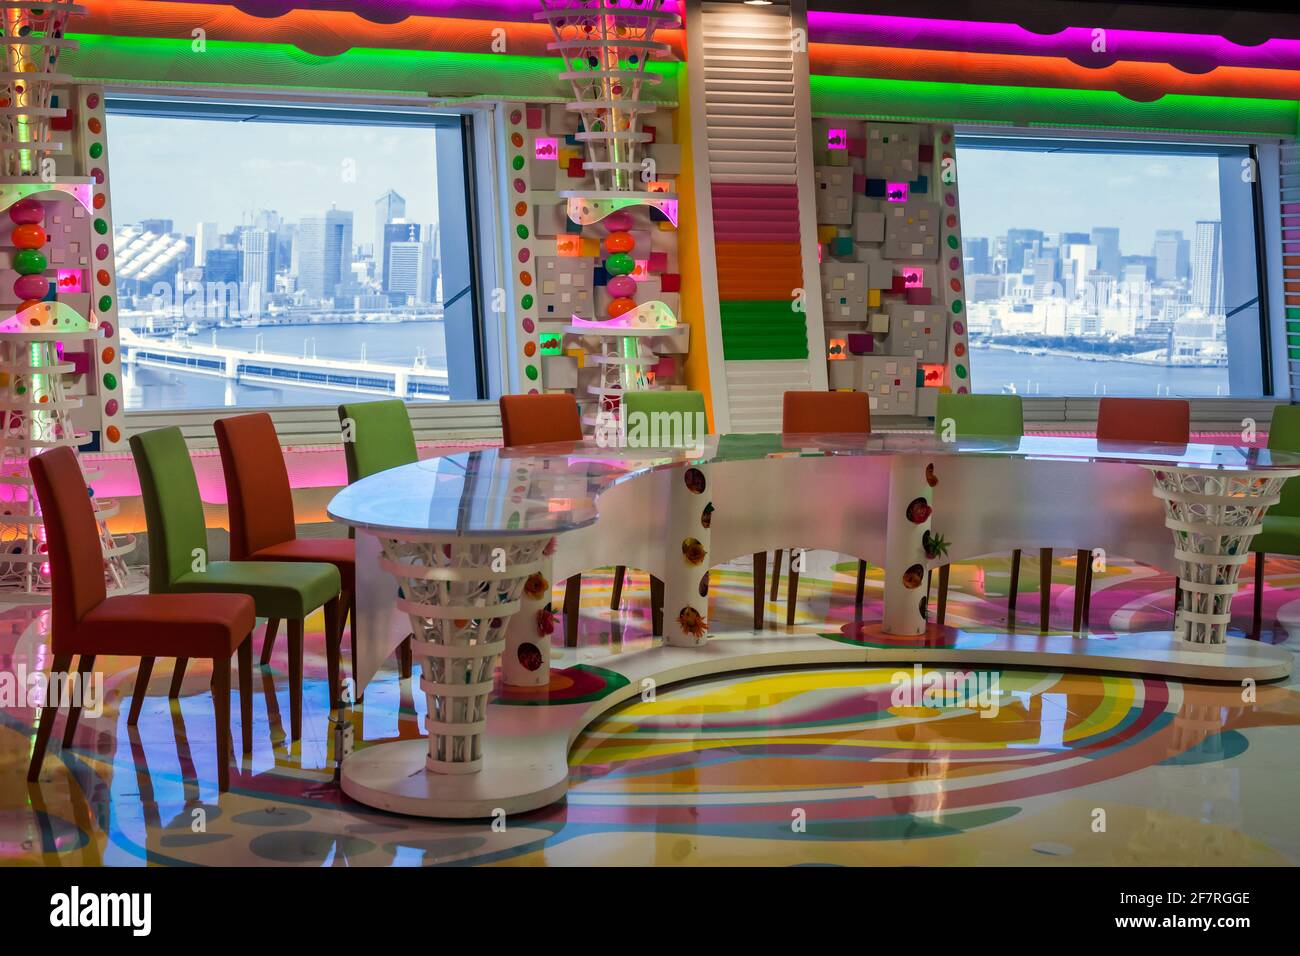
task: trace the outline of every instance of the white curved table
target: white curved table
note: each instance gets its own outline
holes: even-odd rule
[[[1300,456],[1232,446],[1143,444],[1041,436],[943,440],[931,435],[885,433],[868,435],[747,435],[710,437],[683,449],[605,448],[590,442],[475,451],[426,460],[367,477],[337,494],[328,514],[357,529],[358,679],[363,687],[399,641],[412,632],[428,703],[428,740],[383,743],[356,752],[344,762],[343,787],[351,797],[383,809],[426,816],[475,817],[535,809],[561,797],[567,784],[567,747],[586,724],[642,687],[750,667],[887,661],[1080,668],[1228,681],[1279,679],[1290,674],[1289,653],[1227,636],[1228,607],[1252,538],[1286,478],[1300,473]],[[1007,549],[1033,546],[1105,550],[1179,572],[1182,598],[1175,632],[1126,634],[1102,642],[1062,635],[974,634],[928,623],[925,584],[931,566]],[[707,570],[732,558],[792,543],[853,554],[885,568],[884,619],[854,642],[809,635],[733,633],[709,640]],[[539,707],[512,707],[490,702],[498,658],[507,685],[544,685],[549,681],[550,581],[613,563],[642,568],[665,582],[665,645],[599,662],[627,682],[596,701]],[[945,556],[926,549],[934,533],[951,542]]]

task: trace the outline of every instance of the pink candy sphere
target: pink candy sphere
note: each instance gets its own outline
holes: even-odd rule
[[[49,292],[49,280],[41,274],[21,275],[15,282],[13,288],[16,295],[21,299],[43,299]]]
[[[602,227],[608,232],[613,233],[620,232],[624,232],[632,228],[634,221],[630,213],[623,211],[618,211],[606,216],[601,222]]]
[[[628,275],[610,277],[606,285],[608,293],[612,296],[618,298],[633,297],[637,290],[637,281]]]
[[[25,198],[13,204],[9,209],[9,215],[12,221],[17,224],[32,224],[41,223],[44,218],[44,206],[38,201],[31,198]]]

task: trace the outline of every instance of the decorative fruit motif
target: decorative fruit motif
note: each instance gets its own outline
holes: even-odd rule
[[[537,614],[537,622],[538,634],[543,637],[548,636],[554,633],[556,625],[556,615],[551,604],[548,603],[545,607],[539,610]]]
[[[682,541],[682,552],[687,562],[692,565],[698,565],[702,563],[707,553],[701,542],[694,538],[688,537]]]
[[[701,597],[707,597],[709,592],[709,575],[707,571],[702,576],[699,583],[698,589]]]
[[[919,605],[919,612],[923,621],[928,621],[928,595],[923,595],[920,600]]]
[[[928,520],[932,513],[932,509],[930,505],[924,497],[919,497],[912,500],[907,507],[906,514],[908,520],[915,524],[921,524]]]
[[[935,467],[933,463],[927,464],[925,473],[927,484],[932,488],[938,485],[938,479],[935,473]]]
[[[534,599],[539,597],[548,592],[550,585],[549,581],[539,572],[535,572],[526,579],[524,586],[524,591],[527,596]]]
[[[709,529],[711,526],[711,519],[714,511],[714,507],[710,501],[704,508],[701,515],[701,526],[705,529]]]
[[[677,617],[677,621],[683,633],[693,637],[702,637],[707,631],[707,623],[704,617],[695,609],[689,606],[682,609]]]
[[[685,484],[688,490],[695,494],[702,494],[706,489],[707,484],[703,473],[700,469],[691,467],[687,469],[684,475]]]
[[[925,576],[925,569],[920,563],[909,566],[903,574],[903,583],[906,589],[914,589],[920,587],[924,580]]]
[[[923,533],[922,546],[928,559],[935,560],[948,553],[950,543],[942,536],[928,529]]]
[[[528,671],[535,671],[539,669],[544,661],[541,651],[536,645],[527,642],[520,645],[517,650],[517,657],[520,664]]]

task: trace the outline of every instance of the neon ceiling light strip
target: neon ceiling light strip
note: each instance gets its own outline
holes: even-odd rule
[[[1275,99],[1300,99],[1300,71],[1220,67],[1204,75],[1189,75],[1168,64],[1125,62],[1089,69],[1064,58],[904,49],[817,43],[809,47],[810,71],[824,75],[869,76],[874,78],[1006,86],[1115,91],[1133,100],[1151,102],[1167,94],[1201,95]]]
[[[1217,66],[1233,66],[1300,70],[1300,40],[1274,38],[1253,46],[1240,45],[1218,35],[1105,29],[1105,52],[1094,52],[1093,27],[1070,27],[1055,34],[1040,35],[1014,23],[978,22],[808,11],[809,41],[941,50],[1063,57],[1087,67],[1101,67],[1123,60],[1169,63],[1188,73],[1200,73]]]
[[[909,81],[817,75],[810,76],[812,113],[821,116],[847,116],[918,122],[1021,124],[1031,127],[1102,128],[1149,131],[1294,137],[1297,131],[1298,103],[1288,100],[1169,95],[1153,103],[1133,102],[1114,92]]]
[[[450,17],[503,21],[532,22],[533,16],[540,8],[539,0],[233,0],[189,0],[193,6],[224,6],[264,18],[278,17],[292,10],[319,12],[351,12],[377,23],[396,23],[406,18],[415,16]],[[661,7],[666,11],[679,12],[679,3],[668,0]],[[93,0],[88,6],[105,6],[104,0]],[[636,0],[631,0],[626,4],[634,9],[637,5]],[[154,0],[142,0],[150,4]]]
[[[195,28],[203,28],[209,40],[288,44],[318,56],[335,56],[354,48],[395,48],[413,50],[452,50],[470,53],[491,53],[496,28],[505,29],[506,51],[517,56],[554,56],[546,48],[554,36],[546,23],[510,23],[468,18],[409,17],[388,25],[361,18],[358,14],[336,9],[321,11],[294,10],[270,19],[225,6],[164,0],[88,0],[88,14],[76,20],[77,31],[92,34],[173,39],[190,35]],[[682,30],[656,31],[656,38],[671,44],[679,56],[681,52]]]

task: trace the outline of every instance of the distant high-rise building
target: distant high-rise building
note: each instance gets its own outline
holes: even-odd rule
[[[1191,301],[1208,315],[1223,314],[1222,235],[1221,221],[1197,221],[1191,261]]]
[[[296,257],[300,287],[312,298],[321,299],[333,298],[340,284],[351,284],[353,212],[331,209],[321,216],[304,218],[300,223]]]
[[[962,239],[963,249],[963,256],[967,261],[966,270],[973,274],[989,274],[991,266],[989,240],[984,237],[968,237]]]
[[[383,291],[410,291],[393,288],[389,280],[388,271],[392,245],[398,242],[418,242],[421,238],[421,228],[419,224],[402,220],[387,223],[384,227],[381,241],[376,251],[376,273]]]
[[[174,220],[170,219],[149,219],[141,220],[140,225],[146,232],[151,232],[158,235],[167,235],[174,232]]]
[[[1037,252],[1037,248],[1042,242],[1044,235],[1040,230],[1024,229],[1012,229],[1007,231],[1006,240],[1007,273],[1019,272],[1025,269]]]
[[[1187,278],[1190,264],[1190,242],[1185,239],[1181,230],[1158,230],[1155,234],[1152,255],[1155,261],[1154,279],[1158,282],[1177,282]]]
[[[241,231],[240,244],[242,281],[258,286],[263,292],[273,289],[276,266],[277,241],[275,233],[261,228],[248,228]]]
[[[210,283],[238,283],[241,279],[241,253],[238,249],[217,248],[206,250],[204,262],[204,279]]]
[[[375,278],[383,283],[387,247],[385,243],[386,226],[395,220],[404,219],[406,211],[406,200],[391,189],[376,200],[375,205],[374,243],[373,252],[375,263]]]
[[[203,266],[206,260],[206,251],[219,247],[220,243],[217,222],[198,222],[196,226],[194,248],[194,265]]]
[[[432,301],[433,293],[434,264],[432,242],[415,240],[392,242],[389,247],[388,269],[386,275],[387,291],[408,294],[415,304],[426,304]]]
[[[1097,248],[1097,270],[1112,276],[1118,277],[1121,271],[1120,230],[1116,227],[1095,227],[1091,230],[1090,243]]]

